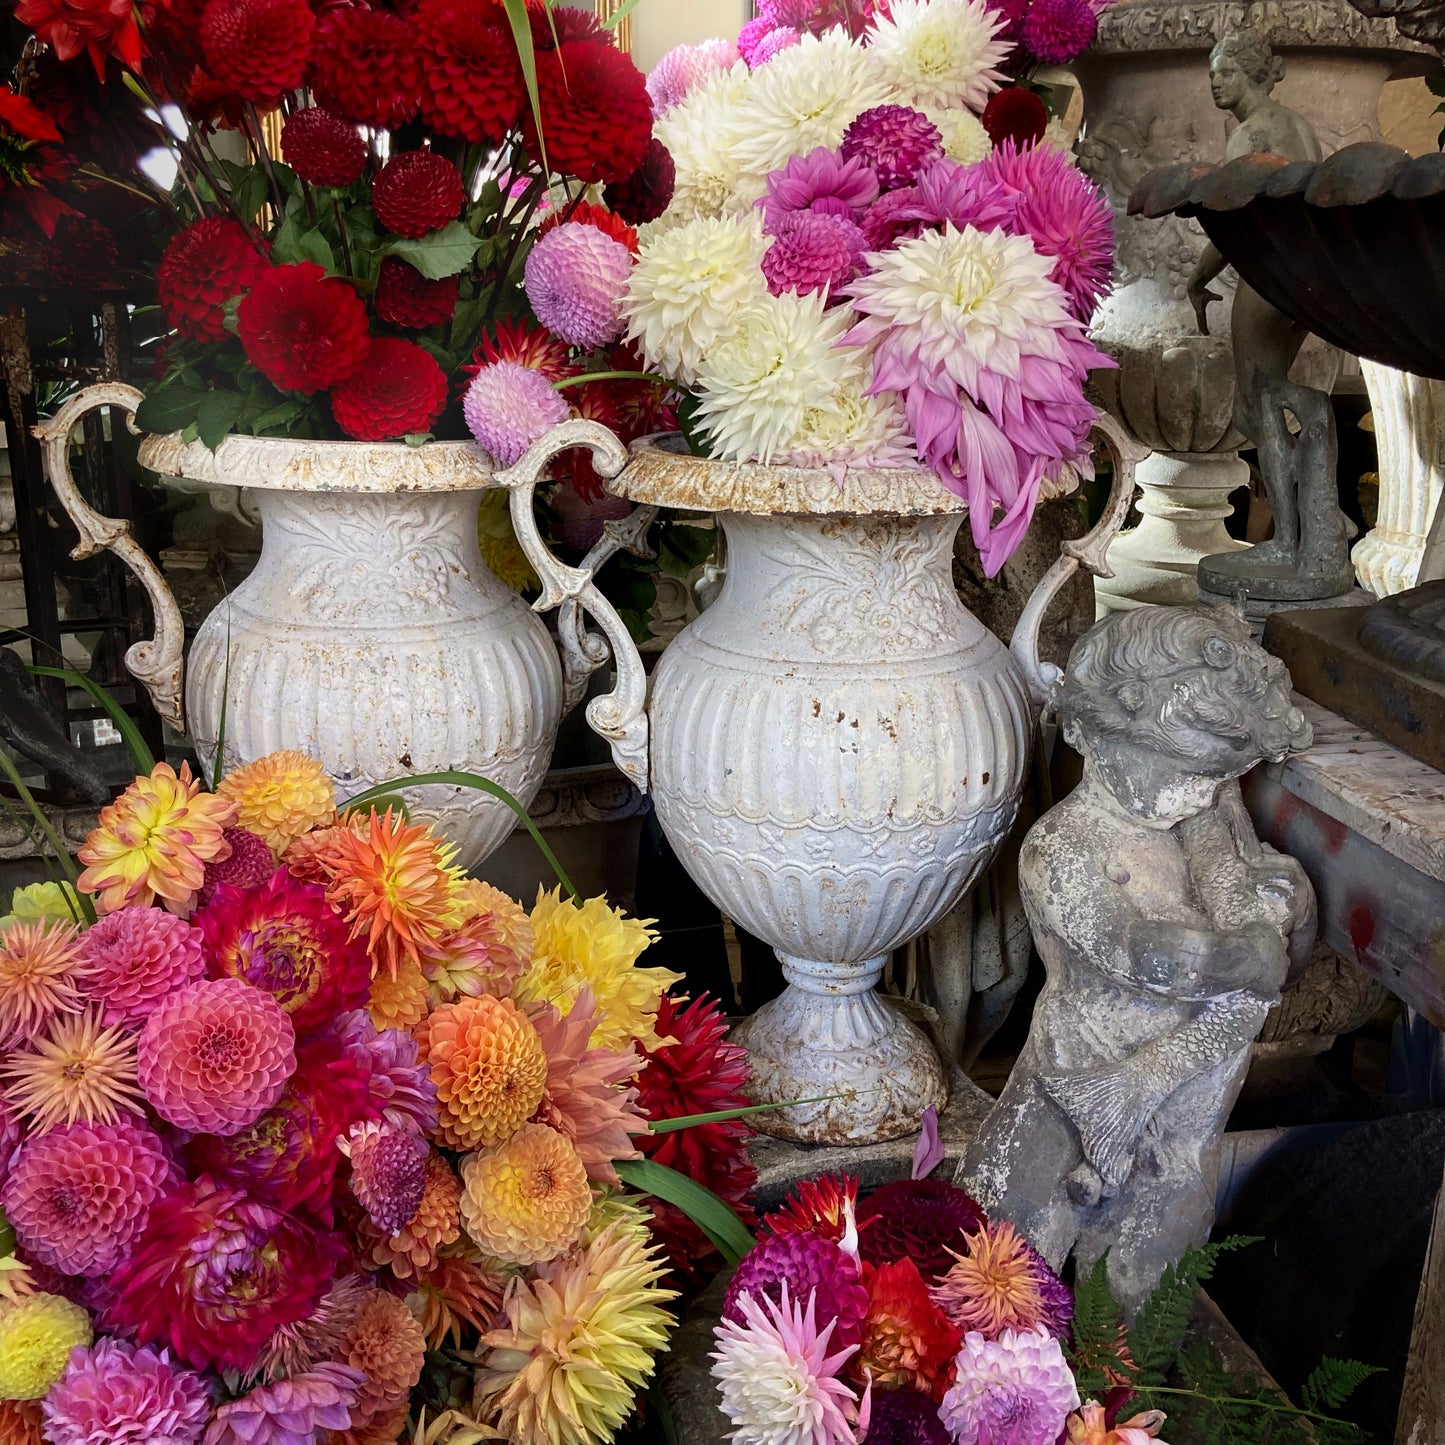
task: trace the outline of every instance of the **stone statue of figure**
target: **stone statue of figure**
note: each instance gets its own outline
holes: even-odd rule
[[[1063,736],[1084,758],[1083,782],[1030,829],[1020,855],[1020,889],[1047,980],[1035,1008],[1028,1040],[1001,1097],[966,1155],[959,1178],[988,1210],[1010,1220],[1058,1268],[1072,1252],[1086,1269],[1106,1250],[1114,1295],[1130,1315],[1185,1247],[1204,1240],[1212,1223],[1220,1136],[1247,1069],[1250,1047],[1287,980],[1308,963],[1316,924],[1314,892],[1298,863],[1260,843],[1244,808],[1238,778],[1262,759],[1279,760],[1312,741],[1283,665],[1252,642],[1248,625],[1228,608],[1145,608],[1111,614],[1080,638],[1056,694]]]
[[[1249,598],[1295,601],[1313,600],[1348,592],[1353,584],[1344,517],[1338,505],[1335,480],[1337,443],[1329,395],[1315,388],[1290,383],[1289,371],[1308,333],[1275,309],[1241,280],[1236,289],[1231,313],[1236,427],[1254,442],[1274,521],[1274,537],[1246,550],[1207,557],[1199,565],[1199,581],[1208,591],[1232,598],[1242,590]],[[1255,31],[1239,28],[1223,35],[1210,54],[1211,88],[1216,106],[1233,114],[1239,123],[1227,139],[1224,160],[1267,152],[1295,162],[1319,161],[1323,150],[1305,118],[1271,97],[1272,88],[1284,77],[1283,63]],[[1186,287],[1202,333],[1208,335],[1207,306],[1223,298],[1208,288],[1227,264],[1214,244],[1207,242]]]

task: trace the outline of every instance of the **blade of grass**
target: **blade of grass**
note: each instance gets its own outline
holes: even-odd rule
[[[67,850],[47,817],[36,801],[7,754],[0,749],[0,766],[17,792],[22,803],[27,807],[55,854],[56,860],[72,887],[76,889],[79,905],[89,924],[96,921],[94,906],[90,899],[78,890],[78,874]]]
[[[27,669],[34,675],[61,679],[69,685],[81,687],[103,708],[120,733],[138,773],[150,773],[156,765],[156,761],[134,721],[116,699],[102,685],[72,669],[31,664]]]
[[[602,23],[602,28],[609,30],[616,28],[625,17],[630,14],[640,0],[625,0],[622,5]]]
[[[850,1091],[821,1096],[769,1103],[652,1121],[646,1129],[632,1131],[635,1136],[674,1132],[708,1123],[728,1122],[757,1114],[795,1106],[856,1096],[859,1091]]]
[[[643,1159],[615,1161],[614,1166],[621,1179],[633,1188],[675,1205],[703,1230],[729,1263],[735,1266],[756,1243],[754,1237],[730,1207],[714,1193],[685,1175],[655,1161]]]
[[[550,173],[543,130],[538,86],[536,58],[525,0],[502,0],[511,27],[537,132],[541,164],[544,176]]]

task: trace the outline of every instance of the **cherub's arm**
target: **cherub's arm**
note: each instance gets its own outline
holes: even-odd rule
[[[1209,335],[1207,308],[1210,301],[1221,301],[1223,296],[1207,288],[1229,264],[1213,244],[1207,241],[1187,283],[1187,294],[1195,313],[1198,330],[1203,335]]]

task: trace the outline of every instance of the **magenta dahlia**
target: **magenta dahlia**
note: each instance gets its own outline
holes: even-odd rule
[[[799,44],[803,34],[797,29],[787,26],[780,26],[772,29],[766,35],[762,36],[752,50],[751,69],[757,69],[766,65],[781,52]]]
[[[352,1425],[351,1413],[367,1375],[364,1371],[334,1361],[314,1365],[310,1370],[255,1389],[221,1406],[205,1434],[203,1445],[311,1445],[326,1431],[344,1432]]]
[[[210,902],[221,884],[227,884],[239,889],[247,889],[266,882],[276,870],[275,856],[265,840],[246,829],[232,827],[223,829],[223,836],[232,849],[227,859],[206,864],[204,881],[195,901],[198,907],[203,907]]]
[[[41,1405],[45,1437],[53,1445],[198,1445],[211,1411],[209,1387],[199,1374],[171,1362],[169,1353],[103,1336],[92,1345],[75,1349],[62,1377],[51,1388]]]
[[[371,1116],[383,1118],[397,1128],[421,1137],[435,1129],[438,1121],[437,1089],[427,1064],[419,1061],[419,1044],[412,1034],[402,1030],[377,1030],[366,1010],[357,1010],[338,1017],[331,1032],[343,1048],[346,1058],[361,1070],[367,1081]]]
[[[771,172],[767,178],[767,194],[758,204],[763,208],[765,229],[775,231],[783,216],[798,211],[820,211],[856,222],[879,196],[879,183],[871,169],[861,160],[844,158],[825,147],[819,147],[807,155],[792,157],[782,169]]]
[[[195,982],[174,994],[149,1015],[138,1041],[138,1078],[146,1099],[165,1121],[190,1131],[229,1135],[243,1129],[276,1103],[296,1065],[295,1030],[289,1017],[271,994],[233,977]]]
[[[929,1395],[913,1389],[881,1389],[874,1392],[867,1436],[868,1445],[951,1445],[950,1435],[940,1419],[938,1405]]]
[[[845,158],[858,160],[872,170],[881,189],[886,192],[913,182],[923,167],[944,156],[942,137],[936,125],[924,114],[908,106],[889,104],[865,110],[847,127],[840,148],[840,154]]]
[[[770,19],[759,14],[745,23],[739,32],[736,43],[738,53],[750,69],[755,68],[755,51],[760,42],[776,27]]]
[[[900,241],[917,235],[923,224],[918,214],[919,196],[917,185],[910,185],[883,193],[865,212],[859,224],[864,237],[866,251],[879,251],[889,249]]]
[[[925,1179],[900,1181],[877,1188],[860,1203],[857,1214],[861,1259],[868,1264],[881,1265],[911,1258],[928,1284],[934,1283],[953,1263],[953,1254],[967,1250],[967,1234],[979,1228],[986,1218],[980,1206],[962,1189],[945,1180]]]
[[[478,370],[463,397],[463,415],[478,445],[504,468],[513,465],[535,441],[568,417],[568,405],[542,374],[518,363],[502,361],[485,365]]]
[[[804,1306],[815,1292],[817,1319],[837,1322],[832,1341],[841,1348],[858,1344],[870,1297],[856,1262],[835,1243],[809,1233],[792,1233],[767,1237],[743,1258],[728,1286],[723,1305],[722,1318],[743,1324],[747,1322],[739,1300],[747,1293],[760,1303],[763,1297],[781,1305],[784,1284],[792,1298]]]
[[[129,906],[103,916],[81,935],[81,946],[92,975],[89,992],[93,999],[104,1006],[103,1018],[106,1024],[140,1028],[151,1012],[172,993],[204,976],[201,930],[163,909]]]
[[[836,291],[859,272],[866,243],[863,232],[853,221],[824,211],[796,211],[780,218],[773,232],[773,239],[762,259],[761,267],[772,295],[793,291],[804,295],[818,290],[827,295]]]
[[[343,1145],[351,1160],[351,1189],[380,1234],[390,1237],[413,1218],[422,1200],[426,1174],[427,1144],[419,1136],[382,1120],[354,1124]]]
[[[573,221],[558,226],[540,237],[530,250],[525,264],[524,283],[527,297],[538,320],[564,342],[590,350],[616,340],[623,326],[620,309],[633,259],[627,247],[594,226]]]
[[[1093,42],[1097,29],[1097,15],[1087,0],[1031,0],[1019,31],[1023,47],[1044,65],[1063,65],[1075,60]]]

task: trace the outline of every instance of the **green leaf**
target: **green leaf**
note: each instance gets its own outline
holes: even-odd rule
[[[408,262],[424,277],[435,280],[458,274],[470,265],[480,245],[478,238],[472,235],[461,221],[455,221],[418,239],[399,238],[388,243],[387,252]]]
[[[625,1184],[677,1206],[704,1231],[730,1265],[736,1265],[757,1241],[732,1209],[714,1193],[685,1175],[651,1160],[614,1160],[614,1167]]]
[[[264,435],[274,431],[283,429],[305,411],[305,404],[295,400],[287,400],[263,410],[249,420],[249,427],[253,435]]]
[[[174,385],[162,384],[147,394],[136,411],[135,422],[139,430],[152,434],[161,435],[185,429],[195,421],[200,405],[207,393],[198,380],[194,386],[187,383],[184,372]]]
[[[184,428],[180,433],[180,439],[182,443],[188,444],[198,439],[199,435],[199,428],[197,423],[193,421]]]
[[[256,166],[248,169],[232,187],[232,201],[242,217],[249,221],[256,216],[267,197],[268,183],[263,167]]]
[[[710,453],[704,433],[705,425],[698,414],[700,399],[695,393],[685,392],[679,396],[677,407],[679,429],[692,454],[707,457]]]
[[[526,0],[502,0],[511,26],[521,68],[523,73],[532,115],[537,133],[542,171],[545,176],[550,170],[546,153],[546,146],[541,117],[536,61]]]
[[[658,569],[668,575],[685,579],[698,566],[705,562],[715,548],[718,536],[715,530],[682,524],[663,527],[658,546]]]
[[[301,248],[301,237],[308,228],[301,212],[288,206],[288,212],[272,241],[271,258],[276,265],[295,264],[307,259]]]
[[[1141,1307],[1128,1333],[1130,1352],[1140,1371],[1144,1383],[1161,1383],[1165,1374],[1178,1356],[1197,1293],[1202,1283],[1212,1277],[1216,1263],[1223,1254],[1258,1242],[1258,1237],[1234,1236],[1216,1243],[1212,1242],[1186,1250],[1180,1260],[1166,1269],[1159,1283]]]
[[[1325,1356],[1304,1383],[1301,1393],[1302,1404],[1306,1410],[1339,1410],[1367,1379],[1382,1372],[1382,1368],[1351,1360],[1343,1360]]]
[[[245,407],[245,397],[235,391],[213,390],[206,393],[197,411],[196,422],[200,438],[207,448],[214,452],[234,426]]]
[[[638,4],[640,0],[624,0],[623,4],[618,7],[603,23],[603,29],[608,30],[616,28],[621,22]]]
[[[320,266],[329,274],[334,274],[336,270],[335,256],[331,244],[317,227],[304,232],[300,237],[297,244],[303,259],[311,261]]]
[[[1074,1312],[1069,1360],[1082,1395],[1102,1395],[1107,1385],[1106,1370],[1121,1374],[1120,1336],[1121,1316],[1107,1282],[1107,1252],[1098,1259],[1089,1275],[1077,1280],[1074,1287]]]
[[[669,1133],[708,1123],[729,1122],[757,1114],[814,1102],[820,1102],[848,1097],[840,1092],[830,1095],[796,1099],[649,1121],[645,1129],[633,1131],[636,1135]]]
[[[133,719],[107,689],[92,679],[70,668],[61,668],[31,664],[27,669],[34,675],[61,679],[69,685],[82,688],[103,708],[120,733],[138,773],[148,774],[154,769],[156,761]]]
[[[433,439],[432,433],[409,433],[403,436],[402,441],[406,446],[414,448],[422,446]]]

